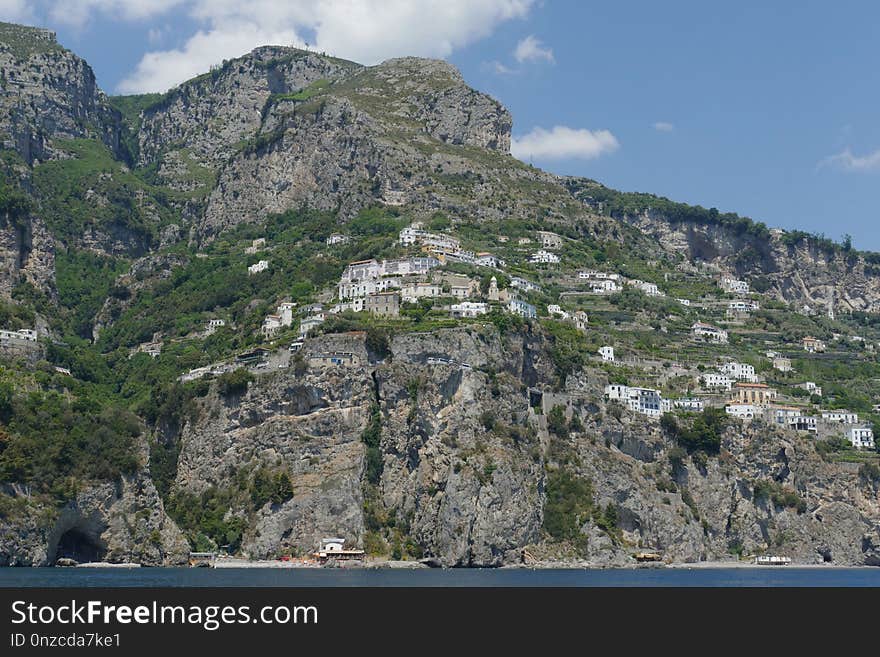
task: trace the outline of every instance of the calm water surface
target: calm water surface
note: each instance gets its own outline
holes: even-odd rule
[[[604,586],[697,587],[801,587],[805,586],[836,587],[880,587],[880,568],[829,569],[776,567],[760,568],[573,570],[466,569],[435,570],[303,569],[239,569],[147,568],[125,569],[27,568],[0,568],[0,587],[345,587],[600,587]]]

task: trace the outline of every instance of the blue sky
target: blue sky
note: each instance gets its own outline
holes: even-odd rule
[[[521,0],[342,0],[251,0],[0,0],[0,17],[55,28],[62,43],[90,61],[102,87],[110,93],[158,90],[262,43],[308,44],[366,64],[405,54],[444,57],[460,68],[469,84],[500,99],[514,114],[515,155],[554,172],[591,177],[618,189],[650,192],[752,217],[771,225],[822,233],[836,239],[849,232],[858,248],[880,250],[878,195],[880,188],[880,71],[877,46],[880,41],[880,5],[868,2],[760,2],[745,0],[734,3],[625,1],[610,3]]]

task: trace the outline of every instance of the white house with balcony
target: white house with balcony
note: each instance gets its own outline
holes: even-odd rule
[[[691,328],[691,333],[693,337],[720,344],[724,344],[728,342],[728,335],[727,331],[711,325],[701,322],[695,322]]]
[[[450,315],[455,318],[472,318],[487,314],[489,310],[488,304],[481,302],[462,301],[458,303],[453,304],[449,307]]]
[[[693,411],[700,412],[704,410],[705,406],[704,400],[697,398],[682,398],[673,400],[673,407],[688,411]]]
[[[564,320],[570,319],[570,314],[566,311],[561,308],[558,304],[548,304],[547,309],[549,315],[554,317],[558,317]]]
[[[601,357],[603,361],[608,362],[615,362],[614,348],[610,345],[606,345],[599,348],[598,353]]]
[[[722,373],[726,374],[733,379],[738,380],[752,382],[757,382],[757,378],[754,366],[745,363],[733,362],[728,362],[723,364],[720,369]]]
[[[729,375],[716,372],[706,372],[702,374],[701,379],[703,387],[709,389],[722,389],[726,391],[732,390],[733,380]]]
[[[560,262],[559,256],[551,252],[542,249],[534,253],[533,253],[529,260],[530,263],[535,264],[555,264]]]
[[[520,277],[512,276],[510,280],[510,288],[520,289],[526,291],[534,291],[538,292],[542,290],[539,285]]]
[[[265,260],[259,260],[258,262],[248,267],[248,271],[249,275],[253,275],[259,273],[268,269],[269,265],[269,261]]]
[[[730,416],[745,420],[751,420],[757,417],[760,413],[759,407],[749,404],[739,404],[733,403],[725,406],[725,412]]]
[[[821,416],[824,421],[829,423],[852,424],[859,424],[859,418],[858,414],[850,411],[840,409],[842,410],[826,410],[821,412]]]
[[[663,411],[663,402],[660,391],[646,388],[634,387],[618,384],[610,384],[605,386],[605,397],[611,401],[619,401],[630,410],[652,417],[659,417]]]
[[[737,279],[730,276],[723,276],[720,281],[720,286],[725,292],[744,295],[749,294],[750,289],[749,284],[747,281]]]
[[[656,284],[637,279],[630,280],[628,285],[640,290],[645,294],[649,296],[663,296],[663,293],[661,292]]]
[[[865,426],[855,426],[849,428],[846,435],[848,439],[855,448],[860,449],[872,449],[876,446],[872,427]]]
[[[537,311],[534,305],[518,299],[510,299],[506,305],[507,311],[525,318],[533,318],[537,317]]]

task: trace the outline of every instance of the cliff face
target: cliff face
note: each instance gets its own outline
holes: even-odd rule
[[[595,565],[630,565],[638,548],[659,550],[667,560],[682,562],[730,558],[731,551],[783,551],[803,563],[880,564],[877,490],[844,465],[823,462],[809,439],[767,428],[728,428],[720,455],[703,463],[687,460],[675,470],[667,457],[674,444],[662,434],[658,422],[624,413],[619,418],[600,397],[607,375],[591,368],[569,378],[564,391],[546,392],[553,377],[544,342],[529,334],[501,336],[489,327],[402,336],[392,341],[390,358],[361,368],[312,367],[302,374],[286,368],[259,375],[241,397],[222,398],[212,391],[183,431],[176,489],[191,492],[235,486],[236,478],[258,466],[286,468],[295,486],[292,500],[279,504],[268,503],[254,513],[232,510],[248,520],[242,550],[253,557],[271,557],[283,550],[309,551],[324,535],[339,534],[361,543],[379,515],[388,517],[426,552],[449,565],[492,566],[521,562],[524,552],[537,560],[580,559]],[[592,486],[595,509],[615,508],[616,526],[612,531],[594,516],[580,526],[580,548],[543,538],[549,473],[563,465]],[[375,486],[369,482],[367,453],[362,440],[375,404],[381,417],[380,466]],[[755,491],[755,482],[768,480],[802,497],[804,508],[784,507]],[[558,404],[582,424],[563,439],[547,429],[546,416]],[[343,340],[366,360],[361,338],[328,336],[306,342],[306,349],[327,349],[322,340]],[[452,361],[447,364],[428,364],[428,358]]]
[[[27,164],[60,156],[60,152],[52,145],[54,140],[76,138],[94,138],[103,142],[115,153],[119,154],[120,115],[107,104],[106,97],[98,87],[91,67],[83,60],[58,45],[54,33],[44,30],[2,23],[0,28],[0,135],[4,148],[15,150]]]
[[[691,260],[706,262],[742,277],[764,281],[766,293],[782,301],[808,306],[820,312],[880,311],[880,271],[865,260],[863,255],[825,248],[814,239],[788,240],[784,231],[771,231],[768,236],[737,231],[725,226],[710,226],[669,219],[661,213],[648,211],[640,214],[628,214],[622,219],[654,239],[669,252],[683,254]]]

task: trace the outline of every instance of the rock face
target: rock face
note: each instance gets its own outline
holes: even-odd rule
[[[669,252],[686,255],[691,260],[705,262],[742,277],[761,280],[767,293],[783,301],[807,306],[821,314],[829,312],[841,313],[853,311],[880,312],[880,270],[860,254],[830,249],[813,239],[789,240],[784,231],[772,231],[767,235],[739,232],[723,226],[707,226],[684,221],[672,221],[660,213],[645,212],[626,216],[622,219],[657,241]]]
[[[365,508],[378,504],[424,553],[447,565],[487,567],[521,562],[524,552],[539,560],[576,559],[595,565],[632,565],[639,549],[658,550],[668,562],[734,559],[732,553],[784,553],[800,563],[870,564],[877,561],[880,513],[876,487],[845,466],[823,462],[809,439],[758,425],[728,427],[720,455],[702,463],[687,459],[674,469],[667,455],[674,445],[653,420],[624,413],[619,416],[600,397],[607,375],[591,368],[568,378],[565,389],[554,392],[547,346],[531,334],[501,336],[489,326],[401,336],[392,341],[390,358],[369,365],[361,336],[327,336],[306,341],[305,351],[344,347],[363,358],[361,367],[309,367],[307,371],[284,369],[259,375],[242,396],[223,398],[212,391],[183,431],[176,489],[197,493],[211,486],[227,488],[258,466],[284,468],[293,480],[294,499],[241,514],[248,521],[242,550],[253,557],[271,557],[284,550],[312,551],[321,537],[338,534],[360,544],[371,524]],[[594,518],[584,523],[580,549],[548,539],[543,529],[548,472],[563,463],[592,486],[594,509],[615,508],[617,529],[611,532]],[[381,420],[380,469],[373,500],[363,436],[375,407]],[[545,417],[558,404],[583,425],[563,439],[548,430]],[[800,509],[754,491],[758,481],[769,481],[804,501]]]
[[[178,565],[186,562],[190,546],[176,525],[165,514],[163,504],[148,473],[142,470],[115,483],[97,484],[82,491],[62,509],[25,507],[20,515],[14,515],[0,522],[0,566],[37,566],[54,565],[58,558],[67,557],[80,561],[136,562],[151,566]]]
[[[53,32],[0,22],[0,136],[4,147],[16,151],[28,165],[58,156],[52,140],[75,138],[96,138],[103,142],[115,153],[119,153],[120,115],[107,104],[105,96],[97,86],[94,74],[86,62],[58,45]]]

